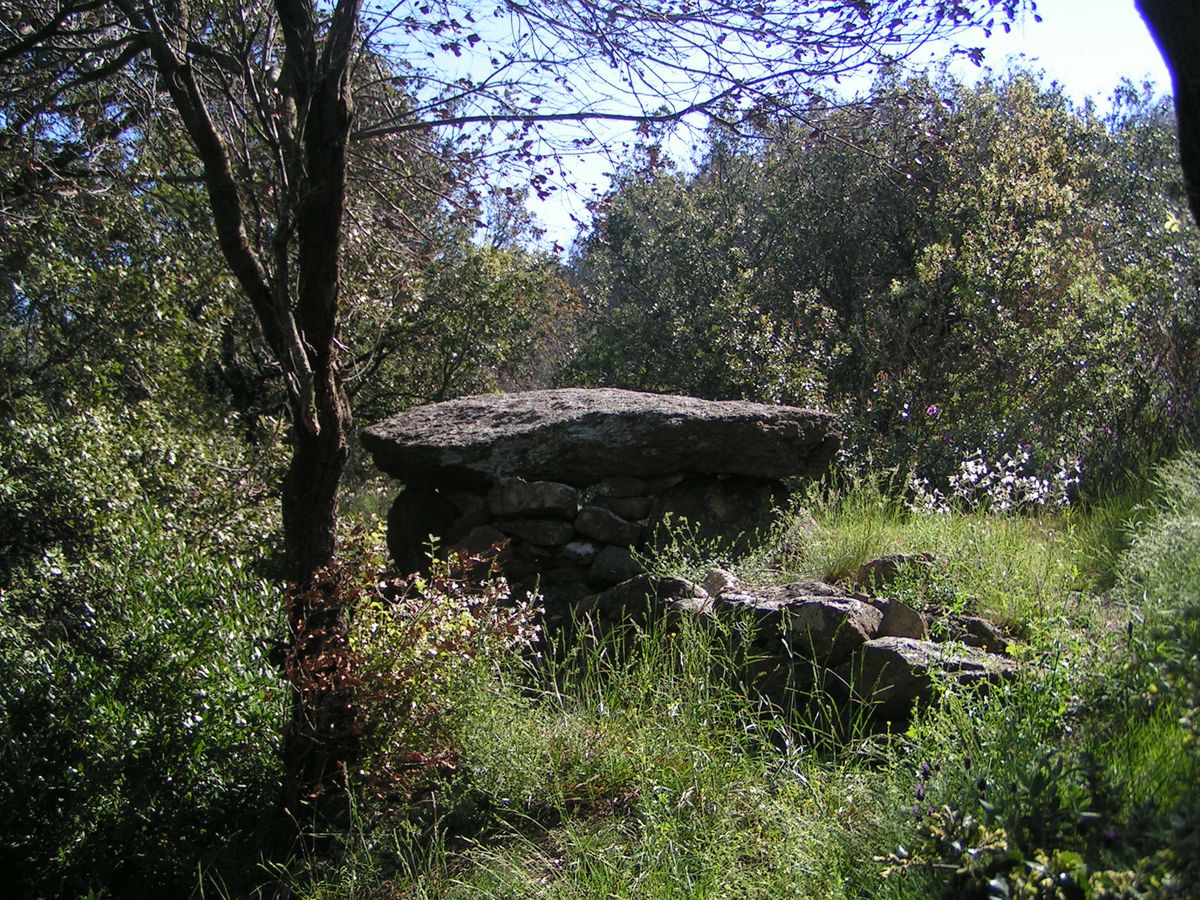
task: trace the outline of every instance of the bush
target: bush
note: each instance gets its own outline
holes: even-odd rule
[[[353,674],[365,733],[360,775],[366,802],[363,812],[388,813],[423,799],[441,778],[455,769],[458,751],[456,735],[465,703],[477,686],[493,678],[496,668],[512,662],[516,652],[531,647],[537,636],[535,599],[518,601],[510,595],[506,582],[478,560],[431,558],[429,574],[389,580],[379,578],[383,567],[379,541],[360,536],[342,560],[346,573],[357,573],[360,600],[352,615],[350,640]]]
[[[99,887],[119,895],[182,895],[193,888],[198,868],[216,867],[230,858],[246,863],[238,842],[258,829],[277,803],[277,747],[288,692],[267,660],[270,641],[280,633],[278,592],[249,574],[241,560],[203,552],[166,530],[158,516],[148,512],[134,519],[127,532],[114,536],[112,552],[60,565],[45,563],[24,574],[0,598],[0,766],[7,775],[0,783],[0,870],[12,896],[78,895]]]
[[[1059,652],[1037,659],[1038,668],[981,705],[965,705],[951,696],[910,730],[916,749],[927,761],[918,768],[915,842],[888,857],[891,872],[941,871],[944,896],[1119,897],[1191,897],[1200,885],[1200,743],[1197,732],[1200,709],[1200,454],[1190,453],[1159,468],[1155,482],[1158,498],[1143,509],[1127,550],[1118,558],[1115,585],[1086,647],[1071,647],[1060,637]]]

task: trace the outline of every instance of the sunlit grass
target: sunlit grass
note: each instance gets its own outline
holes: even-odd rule
[[[836,704],[818,692],[802,696],[786,712],[761,700],[736,675],[748,649],[737,625],[661,617],[606,633],[584,627],[535,659],[503,669],[454,699],[456,767],[418,816],[354,836],[339,864],[295,881],[299,897],[512,898],[708,897],[835,898],[954,896],[969,885],[919,832],[930,809],[953,808],[1003,830],[1010,847],[1029,858],[1042,851],[1075,853],[1093,872],[1111,868],[1137,879],[1138,867],[1160,865],[1178,811],[1194,800],[1197,765],[1180,702],[1159,703],[1166,681],[1147,666],[1168,643],[1146,623],[1193,587],[1190,487],[1197,468],[1165,469],[1158,488],[1175,499],[1146,505],[1125,497],[1067,514],[993,516],[975,512],[917,513],[871,482],[803,498],[804,510],[763,549],[733,565],[742,580],[849,579],[866,559],[890,553],[929,553],[932,565],[887,587],[909,603],[934,602],[993,617],[1020,638],[1021,676],[986,693],[945,689],[900,734],[834,726]],[[710,565],[729,562],[719,549],[678,531],[660,562],[662,570],[698,577]],[[929,863],[886,879],[882,859],[903,845]]]

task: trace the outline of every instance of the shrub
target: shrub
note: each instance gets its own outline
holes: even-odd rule
[[[274,807],[278,790],[276,753],[287,693],[267,659],[270,640],[278,634],[278,594],[271,586],[247,574],[243,561],[202,551],[166,529],[158,516],[146,511],[114,538],[112,552],[61,565],[46,563],[22,575],[0,598],[0,766],[7,775],[0,783],[0,872],[17,896],[81,894],[96,886],[120,895],[179,895],[193,887],[198,865],[214,865],[225,856],[237,857],[239,836],[255,830]]]
[[[360,777],[368,812],[385,813],[422,799],[439,778],[451,772],[457,763],[456,730],[466,698],[499,667],[511,662],[517,651],[529,648],[537,638],[536,597],[520,600],[511,595],[505,580],[476,559],[430,559],[429,574],[389,580],[379,578],[383,567],[379,541],[360,536],[343,563],[349,571],[356,572],[361,586],[360,601],[352,616],[350,635],[353,670],[365,732]]]

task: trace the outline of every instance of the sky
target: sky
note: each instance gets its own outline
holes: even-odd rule
[[[1170,78],[1156,47],[1131,0],[1037,0],[1041,23],[1029,19],[1015,26],[1010,34],[997,33],[984,43],[987,67],[1000,71],[1011,63],[1043,70],[1047,81],[1057,81],[1077,103],[1091,97],[1103,107],[1117,84],[1126,77],[1138,82],[1148,79],[1164,92],[1170,92]],[[584,217],[584,201],[592,191],[604,189],[611,163],[600,155],[574,161],[571,174],[578,189],[557,191],[551,201],[531,201],[530,208],[546,230],[545,245],[568,247],[578,228],[570,216]],[[965,80],[976,77],[980,70],[964,61],[954,71]],[[928,63],[938,62],[939,50],[930,48]]]

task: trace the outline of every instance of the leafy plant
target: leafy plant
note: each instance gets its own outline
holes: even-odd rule
[[[495,678],[497,668],[511,663],[513,654],[530,649],[538,637],[536,598],[513,598],[504,579],[484,563],[479,560],[431,557],[428,574],[414,574],[403,579],[381,580],[382,556],[378,543],[367,538],[345,564],[359,579],[360,596],[353,609],[350,636],[351,665],[357,703],[365,731],[360,773],[362,789],[374,812],[390,812],[419,800],[457,765],[456,727],[475,682]]]
[[[0,763],[9,774],[0,786],[0,859],[7,883],[20,895],[82,894],[92,887],[118,893],[180,893],[194,882],[197,860],[242,881],[270,842],[262,825],[278,799],[277,748],[287,693],[269,659],[271,643],[278,635],[276,590],[250,574],[244,561],[197,548],[167,529],[152,512],[133,519],[108,551],[74,563],[47,564],[24,574],[0,598]],[[244,854],[239,845],[247,834],[261,835],[259,849]]]

